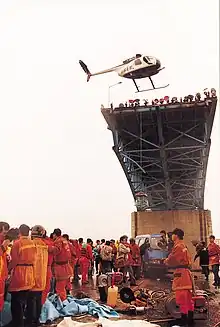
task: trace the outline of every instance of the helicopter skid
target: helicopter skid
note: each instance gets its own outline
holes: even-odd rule
[[[144,92],[156,90],[165,88],[169,86],[169,84],[159,87],[152,88],[148,89],[141,90],[134,92],[137,93]]]

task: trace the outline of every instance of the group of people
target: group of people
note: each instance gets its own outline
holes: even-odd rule
[[[192,266],[192,261],[190,253],[188,249],[183,240],[184,236],[184,231],[180,229],[175,229],[172,234],[173,247],[168,257],[164,262],[167,265],[174,268],[174,272],[173,279],[172,289],[175,293],[176,299],[176,303],[180,306],[181,318],[177,322],[178,326],[194,326],[194,305],[193,294],[195,294],[195,289],[194,280],[190,270]],[[215,242],[215,236],[211,235],[209,239],[209,244],[207,248],[204,241],[195,244],[197,252],[194,261],[200,256],[200,266],[201,264],[203,275],[204,273],[208,280],[209,270],[210,266],[214,275],[214,285],[219,287],[219,279],[220,248]]]
[[[139,248],[134,239],[129,240],[125,235],[120,238],[119,242],[102,240],[97,240],[95,246],[90,238],[84,242],[83,238],[72,240],[57,227],[48,238],[44,227],[37,225],[31,228],[23,224],[17,229],[11,229],[8,223],[0,221],[0,311],[3,310],[5,297],[8,291],[11,295],[11,306],[12,322],[6,327],[38,327],[42,307],[49,293],[54,290],[63,302],[72,289],[72,282],[81,279],[82,284],[87,284],[89,276],[95,268],[97,274],[107,273],[120,270],[125,276],[129,275],[131,285],[135,285],[136,280],[140,278],[143,253],[144,248]],[[164,263],[175,268],[173,284],[173,289],[176,293],[176,300],[180,308],[182,316],[182,323],[193,321],[193,302],[192,298],[193,282],[190,270],[191,262],[190,254],[183,240],[184,232],[177,228],[171,233],[172,248],[168,257]],[[211,236],[207,250],[204,243],[199,243],[196,248],[197,252],[195,259],[200,256],[200,263],[207,277],[208,268],[211,264],[215,279],[215,285],[219,285],[219,273],[220,249],[215,242],[215,238]],[[165,246],[166,241],[165,232],[161,231],[161,247]],[[208,261],[203,261],[208,253]]]
[[[37,327],[39,324],[39,319],[42,307],[45,302],[48,295],[51,291],[56,292],[63,302],[72,289],[72,282],[81,279],[82,284],[87,284],[89,276],[95,267],[97,274],[120,270],[125,274],[129,273],[131,284],[135,285],[135,277],[139,278],[139,269],[141,265],[141,260],[140,249],[133,238],[128,242],[128,236],[122,236],[119,242],[102,240],[97,242],[93,247],[92,239],[87,239],[85,243],[82,237],[77,240],[71,240],[67,234],[63,234],[59,228],[54,229],[53,233],[48,237],[45,230],[42,226],[38,225],[31,228],[23,223],[18,229],[11,229],[8,223],[4,222],[0,222],[0,311],[3,310],[5,298],[8,292],[11,294],[11,308],[12,320],[7,327]]]
[[[197,252],[194,259],[195,262],[197,258],[199,258],[201,269],[202,267],[202,272],[205,276],[205,277],[208,282],[210,270],[210,267],[212,271],[214,276],[214,284],[212,284],[216,287],[219,287],[220,285],[219,269],[220,257],[220,248],[215,242],[215,236],[211,235],[209,239],[209,243],[208,245],[203,241],[199,242],[196,246],[196,252]]]

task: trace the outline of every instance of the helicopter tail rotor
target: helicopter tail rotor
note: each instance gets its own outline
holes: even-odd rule
[[[90,79],[90,78],[92,75],[87,66],[82,60],[79,60],[79,63],[82,68],[87,75],[87,83]]]

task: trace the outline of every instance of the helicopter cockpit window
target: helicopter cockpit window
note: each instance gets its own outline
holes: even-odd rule
[[[148,64],[149,64],[153,63],[151,62],[151,58],[146,56],[142,58],[144,59],[143,60]]]
[[[135,65],[140,65],[142,63],[140,59],[136,59],[135,61]]]

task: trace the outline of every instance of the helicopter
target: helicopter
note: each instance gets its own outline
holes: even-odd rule
[[[137,90],[136,93],[141,92],[149,91],[157,89],[165,88],[169,86],[169,84],[159,87],[155,87],[154,83],[151,77],[157,74],[166,67],[161,67],[161,62],[156,58],[151,56],[147,56],[139,54],[136,54],[135,57],[130,58],[126,60],[121,64],[105,70],[100,71],[95,73],[91,73],[86,64],[81,60],[79,60],[79,64],[87,75],[87,82],[90,80],[91,76],[99,75],[114,71],[117,72],[120,77],[131,79],[134,83]],[[140,90],[136,82],[137,79],[141,79],[143,78],[149,78],[150,82],[151,82],[152,88],[148,89]]]

